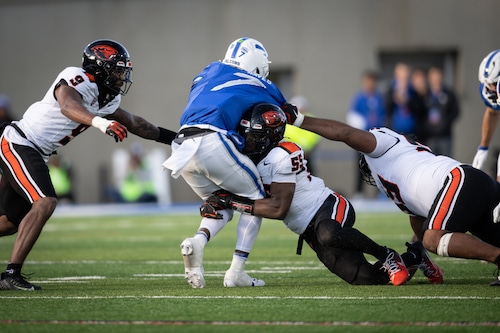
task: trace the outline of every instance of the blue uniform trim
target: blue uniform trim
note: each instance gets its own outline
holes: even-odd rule
[[[231,55],[231,58],[235,58],[238,50],[239,50],[240,47],[243,42],[249,38],[242,38],[238,40],[236,45],[235,46]]]
[[[257,44],[255,44],[255,48],[264,51],[262,52],[266,52],[266,51],[261,45]]]
[[[484,73],[483,73],[485,78],[487,78],[489,74],[487,71],[488,68],[492,60],[496,54],[500,52],[500,50],[497,50],[493,52],[487,60],[486,64],[485,65]]]
[[[234,153],[230,146],[228,145],[223,136],[219,131],[218,134],[220,139],[223,143],[226,149],[239,166],[243,169],[250,175],[259,191],[262,196],[265,197],[265,193],[264,189],[260,186],[260,184],[258,176],[253,173],[247,166],[242,163]]]
[[[485,86],[485,84],[481,83],[480,82],[479,87],[480,96],[482,100],[486,107],[488,107],[497,111],[500,111],[500,105],[498,104],[494,104],[488,99],[484,96],[483,90],[486,89]]]

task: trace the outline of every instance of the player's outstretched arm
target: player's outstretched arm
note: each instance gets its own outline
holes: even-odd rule
[[[73,88],[67,85],[65,81],[61,80],[60,84],[57,87],[54,92],[54,94],[59,104],[61,109],[61,113],[68,118],[78,123],[86,125],[92,125],[92,121],[95,115],[86,109],[83,105],[81,95]]]
[[[133,114],[119,107],[113,114],[108,117],[108,118],[116,120],[127,127],[130,132],[145,139],[153,140],[170,145],[173,140],[174,140],[177,133],[173,131],[160,127],[158,127],[145,119],[139,116]]]
[[[277,183],[273,182],[270,187],[270,198],[260,199],[255,201],[254,211],[254,215],[267,218],[283,220],[286,216],[290,207],[294,195],[295,189],[295,183]]]
[[[305,116],[301,126],[301,128],[314,132],[330,140],[344,142],[352,148],[363,153],[370,153],[376,149],[376,139],[374,135],[367,131],[357,129],[339,121]]]
[[[488,147],[491,141],[500,118],[500,112],[495,110],[491,108],[487,108],[484,115],[483,119],[482,128],[482,132],[480,146]]]
[[[86,109],[83,104],[81,96],[75,89],[71,87],[63,80],[61,80],[55,89],[54,94],[60,106],[61,113],[68,118],[78,123],[86,125],[91,125],[97,128],[102,132],[114,138],[116,142],[125,140],[123,139],[127,137],[127,128],[117,121],[113,121],[97,116]]]
[[[500,113],[492,108],[487,107],[484,114],[482,123],[481,140],[479,146],[473,159],[472,166],[478,169],[484,169],[488,155],[489,146],[493,136],[500,117]]]
[[[283,220],[286,216],[290,207],[295,191],[295,183],[272,183],[270,187],[270,197],[262,199],[254,200],[238,196],[230,192],[223,190],[216,191],[200,206],[200,213],[202,217],[217,218],[216,210],[229,209],[235,210],[242,213],[266,218]]]

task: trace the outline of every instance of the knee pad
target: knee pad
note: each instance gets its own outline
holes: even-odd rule
[[[438,244],[437,249],[436,251],[438,255],[445,257],[447,257],[449,256],[448,251],[448,249],[451,237],[452,237],[453,233],[447,233],[442,236],[441,237]]]
[[[338,246],[339,240],[339,234],[342,228],[340,224],[335,221],[331,220],[325,220],[318,223],[316,230],[316,236],[319,242],[323,246],[334,246],[334,247]]]

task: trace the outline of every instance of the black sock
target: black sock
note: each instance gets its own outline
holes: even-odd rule
[[[410,248],[406,253],[401,254],[401,257],[406,267],[410,267],[411,266],[420,264],[422,260],[422,256],[419,250],[414,250]]]
[[[6,272],[12,275],[20,275],[23,264],[18,264],[10,263],[7,265]]]
[[[495,259],[494,263],[500,268],[500,255]]]

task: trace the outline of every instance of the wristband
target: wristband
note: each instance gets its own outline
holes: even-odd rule
[[[232,211],[233,210],[235,210],[241,213],[252,215],[253,215],[254,210],[254,206],[255,200],[245,199],[247,198],[243,198],[239,199],[232,199],[230,203]]]
[[[301,126],[303,122],[305,117],[304,116],[301,112],[298,112],[297,117],[293,124],[294,126],[299,127]]]
[[[100,130],[104,133],[106,134],[107,129],[111,122],[111,121],[108,120],[104,118],[97,116],[95,116],[92,120],[92,125]]]
[[[478,149],[479,150],[487,151],[489,147],[487,146],[479,146]]]
[[[159,133],[159,138],[155,140],[155,141],[166,144],[171,145],[172,142],[175,138],[177,134],[177,133],[167,129],[160,127],[158,127],[160,134]]]

